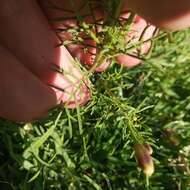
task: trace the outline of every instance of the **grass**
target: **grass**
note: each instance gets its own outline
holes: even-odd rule
[[[189,167],[190,155],[189,141],[190,137],[190,78],[189,74],[190,68],[190,29],[169,34],[160,31],[159,38],[154,39],[153,47],[149,54],[142,57],[144,63],[131,69],[127,69],[116,64],[114,60],[106,72],[90,75],[93,86],[91,101],[85,106],[70,110],[64,107],[53,109],[47,119],[26,124],[18,124],[0,119],[0,190],[59,190],[63,189],[74,190],[132,190],[171,190],[190,190],[190,171]],[[147,141],[153,148],[153,156],[155,167],[155,172],[149,179],[149,186],[146,178],[136,162],[132,146],[136,142]],[[110,48],[106,55],[112,55],[114,49]],[[104,40],[104,48],[109,46]],[[112,25],[104,31],[109,32]],[[135,47],[130,44],[126,47]]]

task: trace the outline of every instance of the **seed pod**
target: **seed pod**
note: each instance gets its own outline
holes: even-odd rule
[[[154,164],[151,156],[150,155],[149,151],[148,150],[145,146],[145,145],[140,143],[136,143],[136,145],[135,143],[133,147],[134,149],[136,158],[138,162],[139,166],[147,176],[151,176],[154,172]]]

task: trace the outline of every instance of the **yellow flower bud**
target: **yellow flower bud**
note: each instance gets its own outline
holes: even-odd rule
[[[151,156],[149,151],[145,145],[140,143],[136,143],[136,145],[135,143],[133,147],[134,149],[136,158],[138,162],[139,167],[140,167],[147,176],[151,176],[154,172],[154,164]]]

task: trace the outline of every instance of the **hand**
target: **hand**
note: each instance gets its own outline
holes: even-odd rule
[[[75,37],[70,33],[69,34],[68,29],[77,28],[76,11],[80,12],[80,15],[84,17],[86,23],[92,23],[96,22],[100,24],[105,21],[108,16],[104,9],[105,5],[102,0],[98,1],[89,1],[92,9],[91,11],[88,6],[84,6],[87,2],[83,0],[75,0],[74,8],[71,3],[67,2],[67,4],[65,0],[39,0],[41,6],[48,18],[48,20],[52,21],[51,24],[55,31],[59,31],[61,28],[61,32],[57,33],[59,37],[63,42],[66,41],[71,40]],[[79,35],[84,39],[84,45],[78,44],[70,43],[66,46],[69,51],[73,57],[78,58],[83,65],[87,65],[90,67],[96,64],[94,60],[96,55],[100,50],[98,49],[95,41],[89,38],[89,36],[85,36],[83,32]],[[151,26],[147,27],[147,22],[143,19],[138,16],[135,16],[133,23],[131,27],[131,32],[127,34],[125,38],[126,42],[131,41],[138,41],[142,33],[144,32],[143,39],[141,39],[145,41],[151,38],[155,30],[155,26],[149,25]],[[116,57],[117,62],[127,67],[131,67],[136,65],[141,62],[137,57],[136,59],[137,54],[137,50],[131,53],[133,56],[122,54]],[[104,62],[98,66],[94,69],[98,72],[104,71],[109,65],[109,60],[104,60]],[[143,54],[147,53],[152,43],[148,42],[142,45],[140,49],[140,53]],[[119,17],[123,19],[127,19],[130,15],[126,6],[123,10]],[[97,30],[101,33],[101,26],[99,25]],[[145,27],[146,31],[144,33]]]
[[[0,116],[15,121],[31,121],[47,114],[49,109],[60,103],[65,103],[69,107],[74,107],[77,105],[82,105],[89,100],[89,94],[87,84],[81,72],[74,64],[74,60],[64,46],[60,47],[57,47],[60,42],[55,34],[50,27],[44,15],[39,6],[36,2],[31,0],[27,1],[23,0],[18,1],[12,0],[2,1],[0,8],[0,22],[1,26],[0,35],[0,90]],[[64,75],[56,71],[63,69]]]
[[[87,86],[88,82],[74,63],[72,56],[77,57],[83,64],[94,65],[94,54],[98,51],[93,40],[86,40],[86,42],[95,46],[90,48],[84,52],[80,45],[72,44],[67,45],[67,49],[63,46],[59,47],[60,42],[72,38],[71,34],[67,32],[63,32],[58,36],[53,32],[46,19],[43,12],[44,11],[50,21],[59,16],[72,16],[74,11],[67,1],[63,0],[53,0],[54,4],[69,11],[65,12],[60,9],[49,9],[47,2],[53,1],[40,1],[41,10],[38,4],[34,1],[28,1],[22,0],[18,1],[12,0],[8,0],[1,3],[0,12],[0,22],[1,26],[0,35],[0,61],[1,59],[0,68],[0,116],[15,121],[31,121],[47,114],[48,110],[59,103],[65,103],[68,107],[72,108],[78,105],[83,105],[89,100],[90,96]],[[135,17],[133,28],[136,32],[130,34],[126,41],[130,38],[137,40],[146,26],[146,21],[139,17]],[[138,64],[141,60],[127,55],[119,55],[116,61],[127,66],[132,66]],[[76,25],[76,19],[69,19],[61,22],[52,24],[53,29],[61,27],[65,28]],[[99,1],[96,1],[94,9],[96,18],[104,18],[105,16],[101,10],[95,9]],[[151,26],[144,36],[145,40],[151,37],[155,28]],[[84,8],[80,13],[88,15],[85,20],[92,23],[92,17],[88,14],[89,10]],[[109,61],[105,61],[103,64],[96,68],[97,71],[102,71],[109,65]],[[147,53],[151,43],[147,43],[142,46],[142,53]],[[84,4],[82,0],[76,0],[77,8]],[[124,13],[128,7],[124,4]],[[127,17],[128,13],[121,15]],[[63,73],[57,72],[59,70],[63,70]]]
[[[156,1],[152,0],[124,0],[124,4],[123,9],[128,8],[133,11],[137,13],[151,23],[159,27],[169,30],[177,30],[189,27],[190,25],[190,21],[189,23],[190,17],[190,1],[186,0],[160,0]]]

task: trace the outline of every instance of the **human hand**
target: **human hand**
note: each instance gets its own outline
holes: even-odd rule
[[[74,107],[77,105],[82,105],[89,100],[89,96],[88,88],[86,85],[86,81],[83,76],[81,71],[74,65],[74,61],[72,57],[64,46],[60,47],[56,47],[60,42],[50,27],[38,4],[34,1],[29,1],[21,0],[19,1],[11,0],[1,2],[0,13],[0,22],[1,26],[0,35],[0,88],[0,116],[15,121],[31,121],[47,114],[48,110],[57,104],[64,103],[69,107]],[[57,71],[62,69],[64,69],[63,74]]]
[[[30,121],[40,117],[47,113],[50,108],[60,103],[65,103],[69,107],[73,108],[77,105],[83,105],[89,100],[90,96],[87,85],[88,82],[74,63],[74,61],[71,56],[77,57],[83,64],[94,65],[94,55],[98,51],[95,45],[87,50],[85,53],[80,45],[72,44],[67,45],[70,55],[64,46],[58,47],[60,40],[69,40],[72,36],[67,32],[63,32],[59,37],[53,32],[38,5],[35,1],[27,1],[21,0],[17,2],[13,0],[9,0],[3,2],[0,8],[0,22],[3,26],[0,32],[0,40],[1,44],[0,53],[0,57],[2,61],[0,73],[0,88],[2,89],[0,95],[0,116],[16,121]],[[41,7],[47,15],[50,20],[61,15],[71,16],[74,11],[66,1],[60,0],[53,0],[58,6],[70,11],[66,12],[57,9],[53,10],[48,8],[47,4],[41,1]],[[130,34],[126,41],[130,38],[137,40],[146,26],[146,22],[141,17],[136,17],[133,26],[135,32]],[[141,60],[127,55],[120,55],[116,57],[118,62],[126,66],[132,66],[138,64]],[[73,19],[67,20],[52,24],[54,29],[61,26],[75,26],[77,20]],[[108,60],[95,69],[100,72],[105,69],[110,64]],[[152,35],[155,28],[152,25],[144,37],[148,40]],[[142,45],[142,53],[146,53],[150,46],[150,42]],[[95,16],[102,19],[106,16],[100,11],[95,9]],[[92,16],[86,16],[87,22],[92,22]],[[94,41],[88,39],[84,42],[94,45]],[[79,8],[83,1],[76,0],[76,4]],[[54,72],[59,69],[63,69],[65,73]],[[86,14],[90,10],[84,9],[82,13]],[[123,10],[125,13],[127,8],[125,4]],[[128,17],[127,13],[122,16]]]
[[[190,1],[186,0],[161,0],[157,1],[147,0],[124,0],[124,4],[123,9],[127,8],[137,13],[151,23],[159,27],[163,28],[167,30],[172,30],[172,31],[181,29],[186,28],[190,26],[190,21],[189,23],[190,17]]]
[[[91,37],[90,39],[90,35],[86,35],[85,32],[79,32],[79,34],[83,39],[83,44],[71,42],[75,37],[69,30],[76,30],[77,27],[80,28],[79,24],[81,24],[76,18],[77,10],[86,23],[93,24],[97,26],[97,31],[92,31],[96,34],[102,32],[102,24],[106,21],[109,16],[107,11],[105,11],[107,4],[107,0],[105,3],[103,0],[99,1],[90,1],[89,5],[85,5],[87,1],[81,0],[74,0],[75,4],[67,3],[63,0],[39,0],[41,6],[45,12],[53,27],[59,37],[63,42],[71,40],[66,46],[69,51],[73,57],[77,58],[83,65],[87,65],[89,68],[97,64],[95,60],[96,56],[101,50],[97,43]],[[126,44],[130,41],[134,42],[138,42],[141,37],[141,41],[148,41],[153,35],[155,31],[155,26],[149,25],[145,20],[140,17],[136,15],[133,20],[132,24],[130,28],[130,32],[127,33],[125,37]],[[130,55],[124,54],[120,54],[115,57],[118,63],[123,65],[127,67],[131,67],[136,65],[140,63],[140,59],[137,59],[138,55],[147,53],[151,45],[151,41],[143,43],[140,48],[133,51]],[[120,20],[120,24],[122,24],[122,20],[127,20],[130,15],[129,10],[123,5],[124,8],[118,18]],[[104,71],[109,65],[109,60],[105,60],[97,65],[95,69],[98,72]]]

